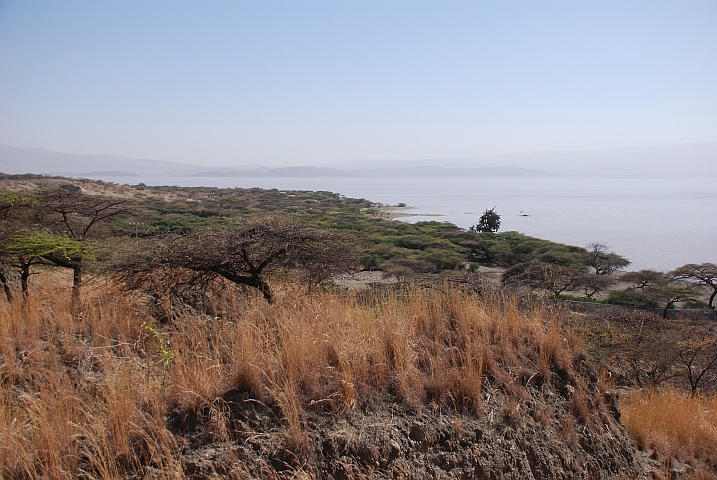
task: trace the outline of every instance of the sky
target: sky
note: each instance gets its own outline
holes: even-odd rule
[[[0,144],[86,154],[102,153],[208,165],[320,165],[370,159],[416,159],[717,141],[717,0],[644,1],[402,1],[398,0],[262,1],[0,1]]]

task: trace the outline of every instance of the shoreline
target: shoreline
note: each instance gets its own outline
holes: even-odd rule
[[[406,213],[407,210],[413,209],[413,207],[405,206],[382,206],[384,207],[378,207],[379,214],[375,217],[391,220],[398,218],[415,217],[442,217],[446,216],[445,214],[429,213],[430,214],[420,213]]]

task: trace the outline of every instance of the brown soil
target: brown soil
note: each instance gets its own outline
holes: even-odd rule
[[[607,391],[591,404],[575,396],[576,388],[557,377],[549,384],[537,375],[525,380],[529,386],[517,401],[499,389],[486,388],[485,400],[478,414],[467,414],[423,408],[413,409],[388,399],[371,403],[347,413],[324,412],[320,403],[307,413],[300,428],[292,429],[283,422],[281,412],[252,399],[246,391],[230,390],[212,406],[199,411],[173,411],[170,421],[172,430],[183,443],[182,463],[189,479],[211,478],[215,475],[260,478],[380,478],[429,479],[452,478],[479,479],[660,478],[658,463],[635,448],[619,419],[616,393]],[[226,432],[221,439],[217,431]],[[591,390],[597,392],[594,381]]]

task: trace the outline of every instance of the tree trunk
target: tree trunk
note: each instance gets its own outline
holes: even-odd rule
[[[667,319],[667,315],[668,311],[673,304],[673,302],[668,302],[665,307],[663,313],[663,318],[666,319]]]
[[[717,287],[713,292],[709,299],[709,306],[711,309],[715,309],[714,302],[714,300],[717,295]]]
[[[4,272],[0,271],[0,283],[2,283],[2,286],[8,302],[12,302],[13,301],[13,297],[11,288],[9,284],[7,277]]]
[[[21,290],[24,297],[27,297],[29,294],[29,284],[30,268],[30,264],[22,264],[21,267]]]
[[[73,297],[78,297],[80,293],[80,290],[82,286],[82,264],[78,264],[72,267],[73,271],[73,280],[72,293]]]
[[[260,280],[258,280],[257,285],[257,287],[260,291],[265,299],[269,304],[273,303],[273,296],[270,288],[269,285],[264,282]]]
[[[258,289],[262,294],[265,300],[269,303],[273,303],[273,295],[270,286],[258,275],[247,276],[235,275],[230,272],[218,270],[215,270],[216,273],[236,284],[252,287]]]
[[[82,263],[76,263],[71,267],[73,271],[73,283],[71,297],[71,306],[72,314],[74,318],[80,318],[81,314],[80,297],[80,292],[82,285]]]

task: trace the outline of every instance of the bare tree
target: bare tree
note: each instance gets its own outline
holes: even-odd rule
[[[672,341],[670,346],[681,363],[690,386],[691,395],[694,396],[701,385],[714,382],[717,377],[717,337],[705,327],[690,327],[684,331],[676,341]]]
[[[632,321],[638,320],[640,326],[625,338],[616,343],[621,359],[628,363],[633,372],[636,383],[641,388],[654,387],[680,376],[680,372],[677,365],[678,357],[674,349],[666,348],[666,342],[676,334],[675,329],[671,329],[671,324],[658,317],[652,318],[637,314],[630,315]],[[628,326],[624,330],[630,331]]]
[[[717,265],[712,263],[705,263],[701,264],[687,264],[674,270],[670,274],[675,278],[685,280],[694,284],[707,286],[711,288],[712,292],[709,298],[708,304],[710,308],[715,309],[714,301],[717,294]]]
[[[325,281],[337,274],[351,270],[354,266],[352,249],[344,236],[274,219],[264,219],[242,223],[233,227],[214,228],[182,235],[169,235],[141,242],[135,246],[128,246],[128,250],[114,260],[113,269],[128,288],[157,292],[162,295],[179,287],[198,289],[205,292],[220,277],[234,284],[258,290],[268,302],[273,302],[273,293],[268,282],[270,276],[282,270],[295,272],[311,284],[315,285]]]
[[[405,282],[419,274],[431,274],[438,273],[439,269],[435,264],[424,260],[401,258],[385,262],[381,265],[385,277],[395,277],[398,283],[402,283]]]
[[[505,271],[502,277],[503,284],[525,286],[535,290],[549,292],[553,298],[557,298],[562,292],[578,287],[584,275],[584,273],[572,268],[550,263],[540,262],[525,262],[517,265]]]
[[[607,275],[601,275],[583,274],[579,281],[579,285],[583,292],[586,298],[592,299],[597,295],[605,291],[614,284],[613,278]]]
[[[604,335],[605,331],[601,329],[593,330],[596,337],[594,341],[605,351],[611,353],[610,363],[629,367],[633,375],[629,381],[634,381],[639,388],[654,388],[666,383],[676,386],[686,385],[693,395],[699,390],[713,390],[717,385],[717,333],[709,327],[677,321],[669,321],[645,312],[633,312],[625,315],[609,316],[603,320],[611,330],[614,328],[615,335]],[[622,381],[628,380],[623,376]]]

